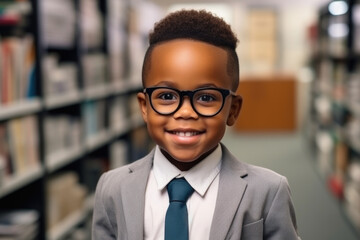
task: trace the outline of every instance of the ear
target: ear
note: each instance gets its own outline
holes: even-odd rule
[[[142,115],[143,119],[147,124],[147,104],[146,97],[145,93],[141,92],[140,91],[137,95],[137,97],[140,108]]]
[[[227,123],[228,126],[230,126],[234,125],[239,115],[241,110],[242,104],[243,101],[241,96],[239,95],[237,95],[232,97],[232,100],[230,112],[228,116]]]

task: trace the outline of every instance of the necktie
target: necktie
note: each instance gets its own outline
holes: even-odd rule
[[[188,225],[188,215],[186,203],[187,199],[190,197],[194,190],[187,181],[183,178],[174,178],[167,186],[168,194],[170,203],[166,214],[165,221],[165,240],[189,240]]]

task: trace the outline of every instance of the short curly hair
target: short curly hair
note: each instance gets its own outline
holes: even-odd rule
[[[232,80],[232,90],[236,90],[239,83],[239,63],[236,51],[238,40],[228,24],[222,19],[204,10],[181,10],[169,14],[160,21],[156,23],[154,29],[149,35],[149,46],[146,52],[144,59],[142,73],[142,82],[145,87],[145,80],[150,67],[151,53],[156,46],[167,41],[178,39],[190,39],[205,42],[221,48],[227,51],[228,55],[227,71]]]

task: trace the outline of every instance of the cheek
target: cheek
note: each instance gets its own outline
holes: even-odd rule
[[[212,118],[206,119],[206,127],[214,136],[218,136],[215,138],[222,138],[223,134],[224,135],[226,128],[227,115],[223,114],[220,114]]]
[[[159,135],[161,131],[162,133],[163,131],[164,126],[166,123],[166,118],[157,114],[151,109],[147,109],[147,124],[148,130],[150,134],[154,139],[158,133]]]

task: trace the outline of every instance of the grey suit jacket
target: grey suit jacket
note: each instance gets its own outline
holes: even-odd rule
[[[222,145],[223,156],[217,200],[210,233],[210,240],[238,239],[249,240],[267,239],[272,240],[293,240],[298,239],[295,215],[288,183],[285,177],[266,169],[240,162]],[[154,150],[143,158],[129,165],[104,173],[100,179],[96,191],[93,218],[92,240],[100,240],[116,239],[127,240],[143,240],[145,191],[150,170],[153,162]]]

